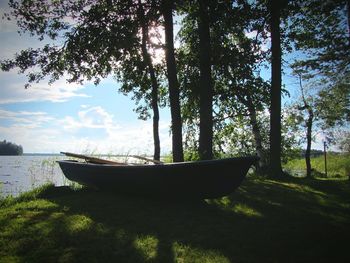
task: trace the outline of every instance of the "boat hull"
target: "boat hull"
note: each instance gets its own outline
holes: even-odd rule
[[[250,167],[257,159],[254,157],[240,157],[217,160],[190,162],[176,163],[157,165],[129,165],[121,166],[105,164],[98,164],[78,162],[69,160],[58,161],[59,164],[64,174],[69,180],[77,182],[81,184],[105,190],[109,190],[120,193],[143,195],[156,195],[172,197],[185,197],[214,198],[227,195],[234,191],[241,183],[245,177]]]

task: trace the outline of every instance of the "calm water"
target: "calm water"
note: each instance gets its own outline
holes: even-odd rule
[[[58,160],[69,159],[68,157],[61,155],[24,155],[22,156],[0,156],[0,196],[4,196],[11,195],[16,196],[23,192],[30,190],[46,183],[52,183],[57,186],[68,185],[73,184],[63,174],[57,162]],[[119,155],[115,155],[107,157],[114,161],[140,163],[144,162],[128,156]],[[105,158],[108,155],[101,155],[96,157]],[[152,158],[151,156],[147,156],[148,158]]]
[[[3,196],[11,195],[16,196],[22,192],[27,191],[46,183],[53,183],[58,186],[65,185],[70,183],[64,176],[57,163],[56,162],[57,160],[66,159],[67,157],[56,155],[58,156],[33,156],[26,155],[22,156],[0,156],[0,195]]]

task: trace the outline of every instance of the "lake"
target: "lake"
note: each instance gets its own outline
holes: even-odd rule
[[[61,170],[56,162],[57,160],[66,159],[67,157],[60,155],[24,155],[20,156],[0,156],[0,196],[5,196],[10,195],[17,196],[21,193],[32,189],[46,183],[52,183],[58,186],[67,185],[71,182],[67,179],[66,179]]]
[[[17,196],[21,193],[47,183],[52,183],[57,186],[70,185],[73,183],[64,176],[57,162],[58,160],[69,159],[68,157],[59,154],[45,155],[34,155],[26,154],[28,155],[16,156],[0,156],[0,196],[6,196],[10,195]],[[131,161],[134,163],[140,163],[141,161],[130,156],[122,155],[102,155],[97,157],[109,159],[122,162],[127,162]],[[147,156],[145,157],[152,158],[151,156]]]

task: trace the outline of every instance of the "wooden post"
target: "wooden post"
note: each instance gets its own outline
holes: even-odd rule
[[[325,140],[324,143],[324,157],[325,169],[325,173],[326,177],[328,177],[327,174],[327,145]]]

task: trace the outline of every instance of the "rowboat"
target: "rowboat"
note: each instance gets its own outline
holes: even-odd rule
[[[257,159],[256,157],[239,157],[214,160],[160,164],[162,163],[152,164],[122,165],[119,163],[99,163],[83,162],[72,160],[66,160],[58,161],[60,167],[67,178],[80,184],[104,190],[114,191],[118,193],[138,195],[153,195],[167,197],[181,197],[214,198],[221,197],[232,193],[241,183],[245,177],[250,167]]]

